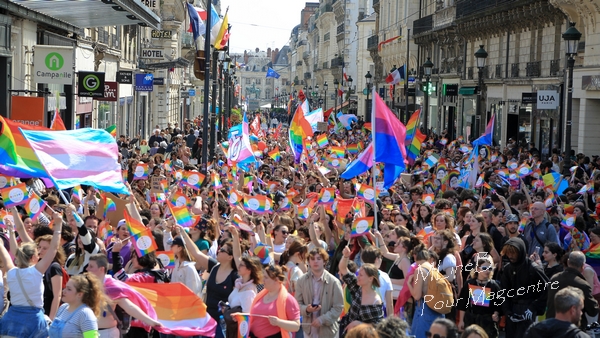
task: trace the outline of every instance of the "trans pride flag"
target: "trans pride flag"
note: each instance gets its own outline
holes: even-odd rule
[[[228,165],[231,166],[236,163],[238,167],[247,172],[250,168],[250,165],[256,162],[256,158],[254,157],[250,141],[249,127],[246,113],[244,113],[242,124],[234,127],[230,129],[228,141],[229,145],[228,151],[227,153]]]
[[[123,182],[121,174],[121,167],[118,161],[118,151],[115,139],[105,130],[91,129],[83,129],[63,131],[41,131],[25,130],[21,127],[21,133],[34,151],[37,157],[47,172],[44,176],[50,178],[58,189],[67,189],[79,185],[90,185],[100,190],[129,195],[129,191]]]

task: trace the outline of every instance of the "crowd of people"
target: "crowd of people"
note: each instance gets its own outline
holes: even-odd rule
[[[598,320],[600,293],[600,228],[597,224],[597,211],[600,207],[600,157],[591,159],[581,154],[567,159],[557,151],[548,159],[542,159],[537,149],[512,143],[504,147],[488,146],[480,153],[477,185],[457,185],[454,179],[472,158],[468,142],[431,134],[423,144],[420,154],[391,187],[384,189],[383,167],[346,180],[339,176],[358,155],[371,139],[370,125],[359,120],[346,128],[334,125],[324,133],[328,143],[318,142],[318,131],[308,145],[302,163],[295,163],[285,132],[279,127],[253,130],[252,144],[257,162],[243,170],[227,159],[227,143],[222,143],[196,188],[183,184],[182,173],[200,172],[198,160],[203,149],[199,119],[154,130],[149,140],[118,138],[119,156],[131,196],[119,196],[126,205],[126,211],[151,231],[158,251],[172,252],[175,264],[167,267],[154,252],[139,253],[128,220],[116,221],[101,210],[105,201],[94,187],[81,187],[85,194],[56,190],[37,178],[21,178],[29,190],[44,198],[46,208],[32,219],[22,206],[6,208],[0,204],[5,228],[0,253],[4,293],[0,337],[173,337],[159,332],[162,324],[144,310],[142,304],[111,290],[129,290],[127,282],[150,283],[182,283],[205,302],[207,312],[218,324],[214,337],[336,337],[497,338],[502,330],[506,337],[588,337]],[[167,205],[181,197],[194,222],[184,228]],[[358,232],[357,220],[372,217],[374,222],[365,232]],[[152,184],[155,178],[167,183],[159,193]],[[126,331],[122,322],[128,316],[136,319]],[[147,175],[138,175],[141,164],[149,168]],[[377,192],[372,200],[364,190],[369,187]]]

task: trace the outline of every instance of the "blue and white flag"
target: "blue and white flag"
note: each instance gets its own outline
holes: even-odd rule
[[[273,78],[277,79],[281,76],[276,71],[269,67],[267,71],[266,78],[272,77]]]

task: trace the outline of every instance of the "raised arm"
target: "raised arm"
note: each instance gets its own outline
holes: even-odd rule
[[[36,268],[40,273],[44,274],[48,268],[52,263],[55,257],[57,251],[60,244],[62,227],[63,225],[63,219],[61,213],[53,212],[53,236],[48,250],[42,259],[37,262]]]
[[[395,261],[399,256],[398,254],[389,252],[389,251],[381,234],[379,231],[375,231],[375,236],[377,239],[378,244],[379,242],[379,249],[384,257],[390,260],[391,260]]]
[[[241,262],[242,255],[240,237],[237,228],[232,225],[227,228],[227,229],[230,233],[232,237],[233,241],[232,245],[233,249],[233,256],[235,264],[238,269]]]
[[[184,241],[186,248],[191,255],[195,258],[196,262],[196,270],[208,270],[208,266],[209,258],[206,254],[202,253],[191,239],[185,230],[180,226],[176,224],[176,233],[181,236]]]
[[[25,229],[24,225],[18,212],[15,206],[11,210],[15,224],[14,225],[17,232],[20,238],[22,243],[33,242],[33,241]],[[12,246],[11,249],[12,251]]]

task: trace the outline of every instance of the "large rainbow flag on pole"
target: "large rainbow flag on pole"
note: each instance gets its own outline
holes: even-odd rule
[[[310,123],[306,120],[305,115],[309,110],[308,103],[305,99],[303,103],[298,106],[295,113],[289,129],[289,139],[290,147],[295,157],[295,162],[299,164],[304,147],[304,140],[309,136],[313,137],[313,131]]]
[[[420,122],[420,114],[421,110],[419,109],[413,113],[407,124],[406,129],[407,127],[405,143],[407,150],[407,158],[408,162],[412,165],[420,154],[422,143],[426,140],[426,135],[422,134],[418,127]]]
[[[48,179],[48,175],[39,160],[34,151],[22,134],[19,129],[26,130],[47,131],[47,128],[25,125],[0,116],[0,162],[3,166],[0,166],[0,172],[12,176],[43,177]]]

